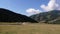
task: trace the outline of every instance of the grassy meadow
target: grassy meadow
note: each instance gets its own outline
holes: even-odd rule
[[[0,25],[0,34],[60,34],[60,25],[54,24],[24,24],[20,25]]]

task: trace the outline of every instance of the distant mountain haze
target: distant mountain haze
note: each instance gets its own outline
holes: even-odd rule
[[[38,22],[33,19],[24,15],[15,13],[7,9],[1,8],[0,9],[0,22],[29,22],[36,23]]]

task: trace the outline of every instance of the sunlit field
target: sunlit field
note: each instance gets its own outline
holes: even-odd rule
[[[60,34],[60,25],[56,24],[38,24],[34,23],[36,24],[26,24],[14,25],[8,25],[10,24],[6,25],[1,25],[0,23],[0,34]]]

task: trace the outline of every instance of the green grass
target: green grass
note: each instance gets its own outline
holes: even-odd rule
[[[55,24],[26,24],[24,25],[0,25],[0,34],[60,34],[60,25],[55,25],[57,24],[53,25]]]

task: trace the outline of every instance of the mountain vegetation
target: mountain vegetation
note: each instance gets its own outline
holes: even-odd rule
[[[29,22],[36,23],[38,22],[33,19],[24,15],[20,14],[18,14],[7,9],[1,8],[0,9],[0,22]]]
[[[60,10],[53,10],[51,11],[45,12],[37,14],[30,16],[33,20],[34,19],[40,23],[45,23],[56,24],[60,24]]]

